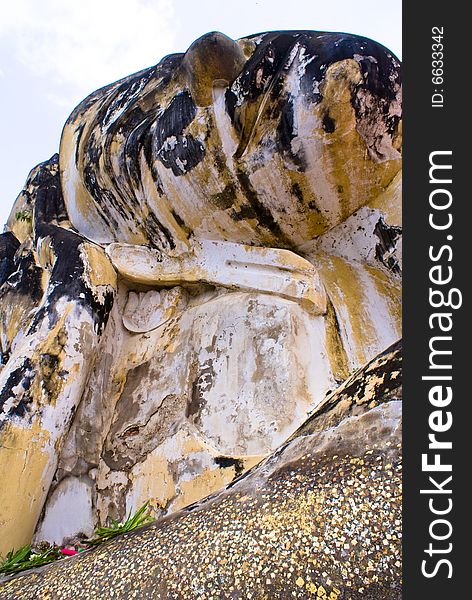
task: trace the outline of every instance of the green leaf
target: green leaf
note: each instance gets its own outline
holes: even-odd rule
[[[24,210],[16,211],[15,218],[20,221],[31,222],[32,220],[32,212],[31,210],[26,209]]]
[[[107,527],[107,526],[97,528],[92,538],[84,542],[90,545],[98,545],[121,534],[125,533],[149,523],[155,519],[149,513],[144,514],[148,506],[148,501],[133,515],[130,512],[126,520],[122,523],[115,519],[111,519],[111,526]]]
[[[32,549],[31,545],[26,545],[16,551],[13,549],[9,552],[7,554],[0,564],[0,572],[7,575],[19,573],[24,570],[45,565],[62,557],[56,548],[49,548],[43,552],[39,552]]]

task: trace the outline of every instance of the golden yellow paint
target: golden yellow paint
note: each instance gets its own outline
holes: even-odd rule
[[[328,218],[320,211],[313,210],[304,208],[307,211],[304,216],[306,218],[308,227],[304,236],[307,239],[314,239],[322,233],[329,229],[330,225]],[[298,186],[302,193],[304,199],[308,199],[316,205],[319,205],[319,201],[311,188],[310,183],[305,173],[293,170],[285,170],[284,172],[290,181],[290,188],[294,185]],[[281,160],[279,156],[277,160]]]
[[[355,210],[379,195],[388,185],[401,167],[401,159],[379,162],[373,159],[365,160],[368,150],[364,141],[356,129],[357,121],[351,99],[352,88],[360,82],[362,77],[359,64],[351,58],[333,64],[328,68],[322,88],[323,98],[317,108],[320,118],[327,113],[336,122],[335,135],[330,135],[329,143],[323,146],[324,171],[331,182],[333,190],[338,190],[342,219],[347,218]]]
[[[137,466],[133,471],[131,479],[139,488],[139,501],[137,505],[143,504],[147,500],[165,509],[172,501],[171,508],[173,512],[221,489],[233,480],[236,474],[234,467],[207,469],[187,481],[175,484],[171,469],[171,463],[175,461],[174,455],[170,458],[166,456],[166,444],[148,456],[144,462]],[[180,432],[174,441],[179,448],[183,462],[186,458],[203,451],[209,452],[209,446],[200,438]],[[243,472],[247,471],[263,459],[263,455],[254,456],[238,457],[243,463]]]
[[[4,555],[13,548],[17,549],[26,544],[30,543],[46,495],[48,490],[44,487],[43,476],[50,460],[49,433],[41,428],[39,421],[35,420],[30,428],[20,428],[11,421],[5,424],[0,434],[0,445],[2,449],[0,455],[0,554]]]
[[[26,296],[14,296],[14,302],[9,301],[8,295],[6,298],[7,303],[2,305],[1,324],[2,335],[4,336],[3,342],[6,342],[7,347],[10,347],[17,335],[21,330],[26,328],[31,319],[32,301]]]
[[[145,460],[134,468],[130,476],[131,485],[136,485],[139,492],[137,499],[136,506],[142,506],[145,502],[149,501],[151,505],[162,508],[166,508],[170,500],[175,496],[176,492],[172,474],[169,468],[169,464],[166,458],[162,454],[151,453]]]
[[[75,173],[77,167],[74,163],[74,157],[82,155],[80,146],[77,148],[77,138],[76,127],[66,124],[62,133],[60,147],[60,163],[61,179],[66,189],[70,186],[72,187],[72,193],[65,195],[66,206],[72,218],[72,222],[77,225],[73,217],[74,213],[77,213],[92,221],[96,213],[96,211],[93,205],[93,200],[83,184],[79,173]],[[69,195],[71,200],[73,199],[73,207],[68,205]],[[84,131],[83,136],[87,129],[87,123],[84,120]]]
[[[316,594],[317,590],[317,587],[313,582],[309,581],[311,582],[307,582],[306,587],[307,591],[311,594]]]
[[[331,301],[327,301],[327,312],[325,317],[326,337],[326,347],[328,354],[329,361],[332,372],[335,378],[339,381],[345,380],[349,374],[349,367],[348,358],[338,328],[335,311]]]
[[[31,357],[31,361],[33,365],[38,365],[38,369],[39,375],[35,377],[31,385],[30,391],[36,406],[40,406],[44,398],[45,390],[47,394],[46,401],[53,406],[67,382],[59,375],[62,363],[65,357],[65,348],[68,338],[66,322],[73,306],[69,302],[64,309],[60,317],[52,329],[48,331],[47,335],[36,347],[34,353]],[[70,372],[69,378],[75,378],[77,374]],[[51,363],[51,357],[54,357],[55,361]]]
[[[144,461],[136,464],[128,475],[120,471],[118,478],[123,476],[122,485],[128,479],[131,485],[133,504],[138,507],[148,501],[152,507],[173,512],[218,491],[232,481],[236,475],[234,467],[225,468],[215,467],[205,469],[183,483],[175,479],[175,465],[176,461],[183,463],[187,460],[192,461],[192,456],[197,456],[202,452],[215,456],[215,451],[199,437],[185,430],[180,430],[172,439],[164,443],[147,456]],[[266,455],[234,456],[241,461],[245,472],[260,462]],[[103,523],[108,516],[106,492],[102,502],[101,519]],[[106,481],[107,477],[105,472],[105,478],[102,474],[97,487],[103,490],[110,490],[110,483]]]
[[[16,200],[11,210],[10,215],[7,221],[6,228],[7,231],[11,231],[20,242],[21,243],[32,236],[32,220],[30,221],[21,220],[16,218],[16,213],[26,210],[31,210],[31,206],[26,203],[26,197],[24,193],[21,193]]]
[[[378,291],[380,296],[388,304],[389,314],[384,317],[388,318],[390,323],[394,324],[398,332],[398,337],[401,337],[402,317],[402,281],[400,277],[395,278],[386,274],[382,269],[369,265],[365,265],[366,270]]]
[[[385,377],[385,373],[380,376],[375,375],[370,377],[364,390],[362,399],[357,403],[360,404],[367,403],[372,400],[375,406],[375,400],[377,396],[377,393],[383,383]]]
[[[184,456],[193,453],[199,452],[202,450],[208,450],[209,446],[203,442],[200,438],[195,437],[195,435],[188,435],[184,440],[180,442],[181,449]]]
[[[86,256],[87,260],[85,261],[86,271],[86,276],[89,284],[92,289],[102,286],[111,286],[116,289],[117,283],[117,277],[116,272],[107,256],[101,248],[93,244],[83,242],[82,249]]]
[[[206,469],[192,480],[181,482],[179,486],[179,494],[172,505],[173,512],[178,510],[201,499],[225,486],[232,481],[235,475],[234,468],[217,469]]]
[[[391,182],[385,191],[369,202],[369,206],[372,208],[378,208],[385,216],[387,223],[390,225],[402,226],[402,172],[400,171]]]
[[[266,456],[267,455],[255,455],[251,456],[246,456],[241,458],[242,462],[243,460],[244,472],[246,472],[247,471],[256,465],[263,460]]]
[[[367,355],[366,349],[377,342],[377,334],[374,326],[365,308],[370,302],[368,291],[364,289],[358,275],[357,269],[347,261],[339,257],[334,256],[318,255],[316,260],[320,273],[323,282],[336,310],[339,311],[340,306],[345,308],[349,318],[352,331],[350,338],[355,353],[355,357],[358,364],[363,364],[371,357]]]

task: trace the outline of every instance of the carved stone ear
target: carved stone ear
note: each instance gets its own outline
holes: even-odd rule
[[[229,85],[241,71],[246,60],[243,50],[238,43],[220,32],[211,32],[197,39],[188,49],[183,59],[182,68],[187,79],[192,97],[198,106],[209,106],[212,102],[212,93],[214,81],[225,80]]]

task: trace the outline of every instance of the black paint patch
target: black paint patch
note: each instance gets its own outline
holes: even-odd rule
[[[399,389],[402,384],[401,378],[396,375],[402,371],[402,341],[397,341],[371,361],[375,365],[374,369],[370,364],[359,370],[351,384],[342,389],[342,395],[351,398],[362,398],[374,379],[381,382],[379,390],[376,394],[376,398],[381,399],[386,402],[392,399],[392,393]],[[381,361],[382,357],[389,357],[389,360]],[[313,416],[319,416],[320,413]]]
[[[81,254],[81,246],[86,240],[75,233],[53,225],[43,225],[40,230],[44,236],[49,235],[51,240],[51,245],[57,258],[51,273],[47,294],[47,301],[43,307],[37,311],[28,332],[30,334],[35,332],[43,318],[47,316],[52,327],[59,318],[56,308],[57,303],[62,299],[67,299],[83,306],[91,315],[96,333],[101,334],[107,322],[109,314],[113,304],[114,294],[111,290],[105,293],[103,301],[98,301],[84,280],[85,267]]]
[[[112,120],[115,120],[114,125],[116,121],[116,113],[120,114],[119,122],[121,127],[121,118],[123,114],[128,107],[133,105],[136,98],[154,76],[154,68],[149,68],[139,74],[126,79],[122,84],[117,87],[113,94],[113,98],[110,102],[105,103],[97,118],[102,128],[109,128]],[[132,116],[133,110],[126,117]]]
[[[147,165],[151,172],[153,181],[157,191],[160,196],[164,195],[164,192],[159,174],[155,164],[155,160],[153,154],[153,132],[152,127],[148,127],[148,122],[145,127],[143,125],[143,131],[138,142],[139,147],[143,149],[145,159]],[[137,173],[140,173],[139,161],[136,166]]]
[[[237,102],[237,97],[235,93],[229,87],[225,93],[225,100],[226,110],[229,116],[232,123],[235,127],[238,133],[241,133],[241,124],[239,120],[235,118],[235,113]]]
[[[364,37],[342,33],[308,32],[301,32],[299,42],[304,48],[307,55],[314,58],[306,66],[305,74],[301,81],[301,91],[307,98],[316,103],[322,99],[319,86],[331,64],[348,59],[356,60],[361,65],[364,80],[361,85],[377,96],[391,100],[395,99],[397,83],[401,83],[400,63],[386,48],[374,41]],[[376,69],[370,69],[365,63],[376,65]]]
[[[291,189],[291,194],[299,201],[302,206],[304,206],[304,198],[302,189],[299,184],[295,182],[295,183],[292,184]]]
[[[290,248],[290,241],[286,239],[279,225],[275,220],[270,210],[261,203],[256,192],[253,187],[247,174],[242,171],[238,171],[237,174],[238,181],[245,196],[260,226],[270,232],[274,236],[278,246],[283,245]]]
[[[175,249],[175,243],[171,233],[159,220],[153,212],[150,212],[144,220],[143,223],[144,229],[152,242],[150,246],[160,249]]]
[[[210,197],[212,203],[217,207],[224,210],[233,207],[235,203],[236,199],[236,186],[232,183],[226,185],[222,192],[214,194]]]
[[[171,213],[177,224],[187,235],[188,236],[192,233],[191,229],[186,225],[184,221],[178,214],[175,210],[171,210]]]
[[[181,61],[181,55],[171,55],[166,57],[156,66],[141,71],[94,93],[76,108],[67,123],[76,127],[76,122],[82,120],[86,111],[96,104],[101,103],[85,138],[82,134],[77,142],[83,157],[83,164],[78,166],[87,189],[93,198],[96,211],[106,227],[113,233],[121,228],[114,215],[116,210],[134,232],[136,211],[139,205],[136,190],[142,190],[140,163],[140,152],[148,135],[159,109],[155,101],[156,91],[167,85]],[[112,160],[111,144],[118,138],[125,141],[114,155],[115,161]],[[163,195],[155,172],[150,161],[148,162],[159,194]]]
[[[7,416],[24,416],[27,411],[27,405],[31,402],[31,398],[28,392],[35,375],[30,358],[25,358],[19,367],[10,372],[7,380],[0,391],[0,411],[3,410],[5,403],[9,400],[18,398],[14,390],[17,386],[21,386],[26,391],[18,400],[16,404],[9,409]]]
[[[9,231],[0,235],[0,287],[15,270],[15,259],[14,261],[15,254],[19,247],[20,243],[11,231]]]
[[[17,293],[32,299],[33,303],[38,303],[41,299],[43,294],[42,283],[42,269],[36,265],[35,259],[32,249],[25,254],[16,259],[14,265],[14,270],[5,282],[5,286],[2,291],[3,293],[13,289]]]
[[[299,32],[270,32],[263,35],[263,39],[245,65],[240,75],[232,86],[233,94],[236,89],[243,98],[250,101],[254,101],[267,91],[274,79],[281,71],[285,67],[288,56],[294,44],[299,36]],[[226,96],[226,107],[229,115],[234,117],[235,102],[230,92]],[[275,98],[278,93],[277,89],[272,89]]]
[[[312,58],[305,66],[305,72],[301,79],[301,92],[308,100],[318,103],[322,98],[318,85],[322,81],[330,65],[347,59],[357,60],[361,65],[364,80],[363,85],[375,95],[392,100],[396,93],[396,85],[401,82],[400,63],[386,48],[374,41],[364,37],[342,33],[333,33],[303,30],[288,32],[272,32],[250,36],[246,38],[263,37],[240,75],[226,95],[226,109],[235,125],[235,109],[237,101],[236,90],[242,99],[255,100],[272,85],[271,97],[276,98],[280,91],[272,81],[274,77],[283,76],[285,71],[290,68],[287,60],[294,45],[298,43],[306,56]]]
[[[278,110],[280,113],[280,117],[276,132],[276,139],[277,147],[283,156],[290,159],[295,165],[305,171],[305,161],[302,155],[298,153],[294,153],[292,149],[292,141],[297,135],[294,124],[293,102],[290,98],[286,98],[278,106]]]
[[[293,46],[299,36],[298,32],[279,32],[264,34],[262,40],[253,54],[246,64],[242,72],[225,95],[226,109],[234,126],[240,137],[240,143],[235,155],[237,159],[242,156],[250,141],[261,114],[264,100],[271,99],[262,110],[267,111],[269,119],[279,119],[277,134],[277,146],[286,154],[291,154],[290,141],[294,137],[293,128],[293,107],[285,105],[291,104],[291,100],[284,92],[285,77],[288,72],[291,61],[290,57]],[[303,162],[300,157],[292,156],[292,161],[301,167]]]
[[[189,92],[183,91],[175,96],[156,122],[156,129],[155,134],[157,142],[159,146],[169,137],[181,135],[183,131],[193,120],[197,113],[197,108]]]
[[[310,200],[308,203],[308,207],[318,213],[321,214],[321,211],[314,200]]]
[[[124,150],[124,157],[127,169],[128,180],[131,185],[137,187],[141,187],[140,149],[144,146],[143,141],[147,132],[151,118],[143,112],[140,106],[136,106],[131,109],[129,116],[126,114],[125,121],[120,127],[120,133],[127,138]],[[153,160],[147,160],[149,166]],[[151,117],[154,118],[154,113]]]
[[[25,417],[28,412],[30,412],[30,406],[32,402],[32,398],[29,394],[25,394],[19,401],[14,409],[10,410],[8,416],[10,417],[15,416],[20,418]]]
[[[110,144],[116,134],[118,134],[126,139],[123,151],[123,164],[126,168],[120,170],[118,174],[114,172],[111,163],[108,169],[112,172],[117,194],[122,188],[126,192],[122,199],[130,198],[131,203],[139,204],[135,195],[135,189],[142,189],[140,161],[140,153],[143,148],[147,164],[150,169],[155,186],[159,195],[163,195],[160,179],[154,165],[154,159],[152,155],[152,131],[161,108],[155,99],[158,90],[167,86],[181,61],[183,54],[175,54],[166,57],[153,69],[142,75],[147,78],[146,85],[150,82],[160,82],[156,85],[151,85],[150,90],[140,95],[136,100],[131,96],[124,108],[123,113],[114,125],[109,128],[106,146],[106,154],[110,155]]]
[[[241,74],[226,93],[226,109],[237,132],[247,137],[248,124],[243,122],[247,113],[247,106],[254,102],[263,94],[268,94],[275,107],[275,111],[279,110],[280,98],[284,97],[285,79],[292,65],[292,51],[297,43],[309,61],[305,61],[304,72],[300,79],[300,93],[307,102],[318,104],[322,99],[322,83],[330,66],[336,63],[348,59],[355,60],[359,65],[363,80],[358,84],[352,84],[351,101],[358,121],[372,120],[376,121],[380,119],[384,122],[386,132],[392,137],[397,133],[400,116],[390,114],[391,103],[396,99],[401,81],[400,62],[384,47],[368,38],[342,33],[332,33],[308,31],[265,33]],[[286,150],[293,131],[289,115],[285,114],[280,120],[278,128],[278,142]],[[326,118],[324,125],[326,133],[333,133],[333,124]],[[365,91],[370,94],[373,102],[366,103],[360,91]],[[242,147],[246,147],[247,141],[242,140]]]
[[[148,82],[152,80],[155,76],[157,67],[151,67],[144,69],[102,89],[97,91],[83,101],[75,110],[68,121],[82,120],[85,112],[95,103],[100,102],[100,106],[94,117],[94,124],[100,125],[100,129],[106,129],[109,125],[114,113],[120,112],[122,116],[132,100],[135,93],[139,90],[143,90]],[[102,101],[106,98],[105,102]]]
[[[183,135],[185,129],[193,120],[197,113],[197,108],[189,93],[185,90],[174,97],[169,105],[155,123],[152,146],[154,154],[166,168],[170,168],[175,176],[180,176],[187,173],[203,159],[205,154],[205,149],[201,141],[197,140],[190,135]]]
[[[329,113],[325,113],[322,120],[322,124],[323,128],[326,133],[333,133],[335,130],[335,120],[330,117]]]
[[[214,458],[215,463],[222,468],[227,468],[234,467],[235,471],[235,476],[240,476],[244,469],[244,465],[243,460],[230,457],[223,456],[219,456]]]
[[[55,154],[50,160],[39,165],[39,170],[33,182],[35,186],[34,219],[33,229],[36,243],[40,238],[50,236],[52,249],[59,259],[55,262],[50,282],[50,290],[54,288],[53,295],[57,300],[70,281],[74,281],[75,286],[79,285],[79,281],[83,281],[79,274],[83,273],[83,267],[78,246],[85,239],[73,231],[57,226],[57,222],[68,218],[63,198],[58,165],[59,156]],[[35,301],[40,299],[43,293],[40,284],[42,270],[35,266],[34,274],[37,281]],[[35,315],[32,326],[38,323],[45,307]],[[75,260],[80,262],[82,268],[71,265]],[[80,295],[75,296],[71,293],[68,297],[77,301]],[[90,168],[90,175],[94,181],[94,172]],[[70,253],[65,249],[70,242]],[[100,188],[97,183],[95,191]],[[90,289],[87,294],[91,296]],[[72,272],[67,272],[69,267]],[[48,303],[51,304],[51,296]],[[79,295],[83,290],[78,291]],[[60,250],[58,255],[56,250]]]
[[[257,219],[257,213],[251,205],[247,204],[244,204],[237,209],[233,209],[230,213],[230,217],[236,222],[244,220]]]
[[[184,136],[176,136],[175,145],[174,142],[165,141],[155,155],[166,168],[170,168],[175,176],[180,176],[186,174],[202,161],[205,155],[205,149],[202,143],[189,134]]]
[[[376,245],[376,258],[385,266],[394,273],[400,273],[401,271],[398,261],[392,254],[396,247],[396,242],[403,232],[401,227],[387,225],[381,216],[374,228],[374,234],[378,237],[379,241]]]
[[[394,68],[390,57],[385,52],[373,60],[370,56],[359,61],[363,77],[363,81],[357,88],[352,91],[351,100],[358,121],[375,122],[383,121],[386,133],[392,138],[397,134],[401,116],[397,114],[391,114],[391,104],[401,83],[401,74],[399,69]],[[358,92],[363,89],[370,94],[371,100],[367,102]],[[384,156],[373,144],[369,144],[370,150],[380,157]]]
[[[34,226],[35,240],[49,236],[51,247],[56,257],[49,281],[47,301],[36,313],[30,326],[28,333],[34,333],[43,318],[48,317],[51,325],[57,322],[58,315],[55,307],[58,301],[65,298],[81,304],[91,315],[97,333],[101,333],[107,321],[113,302],[114,294],[110,291],[106,293],[103,302],[97,300],[87,285],[84,277],[85,267],[81,254],[81,246],[86,240],[75,232],[56,225],[63,201],[58,169],[51,171],[49,162],[40,165],[35,196]],[[33,256],[22,259],[29,260],[29,269],[22,268],[21,289],[26,287],[28,294],[33,296],[36,302],[40,300],[43,293],[40,284],[42,270],[35,266]],[[25,276],[31,272],[30,280]],[[57,161],[57,155],[50,160]]]
[[[11,231],[7,231],[7,232],[0,234],[0,259],[7,258],[13,259],[14,255],[19,247],[21,245],[19,241]]]
[[[44,223],[58,223],[69,218],[68,217],[61,190],[59,176],[59,156],[56,152],[51,158],[40,165],[36,174],[30,182],[35,188],[34,215],[34,220],[35,226]],[[42,193],[45,189],[49,190],[47,194]]]
[[[93,198],[95,207],[100,216],[107,226],[115,230],[119,230],[119,225],[109,209],[109,207],[115,207],[123,216],[123,209],[116,202],[113,193],[109,190],[104,188],[99,184],[94,167],[89,164],[85,166],[83,173],[84,183],[86,188]]]

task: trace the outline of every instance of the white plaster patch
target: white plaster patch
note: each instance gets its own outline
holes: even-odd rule
[[[64,540],[74,538],[81,532],[87,536],[92,535],[94,528],[94,521],[92,507],[92,486],[89,480],[73,477],[68,477],[60,482],[49,497],[43,519],[36,532],[34,538],[35,543],[42,541],[48,541],[49,543],[62,544]]]
[[[375,257],[376,246],[379,241],[378,237],[373,233],[376,225],[383,215],[379,209],[373,209],[366,206],[361,208],[348,218],[342,223],[334,227],[329,231],[318,239],[314,245],[315,251],[322,252],[339,256],[347,260],[356,261],[362,261],[376,264]]]

